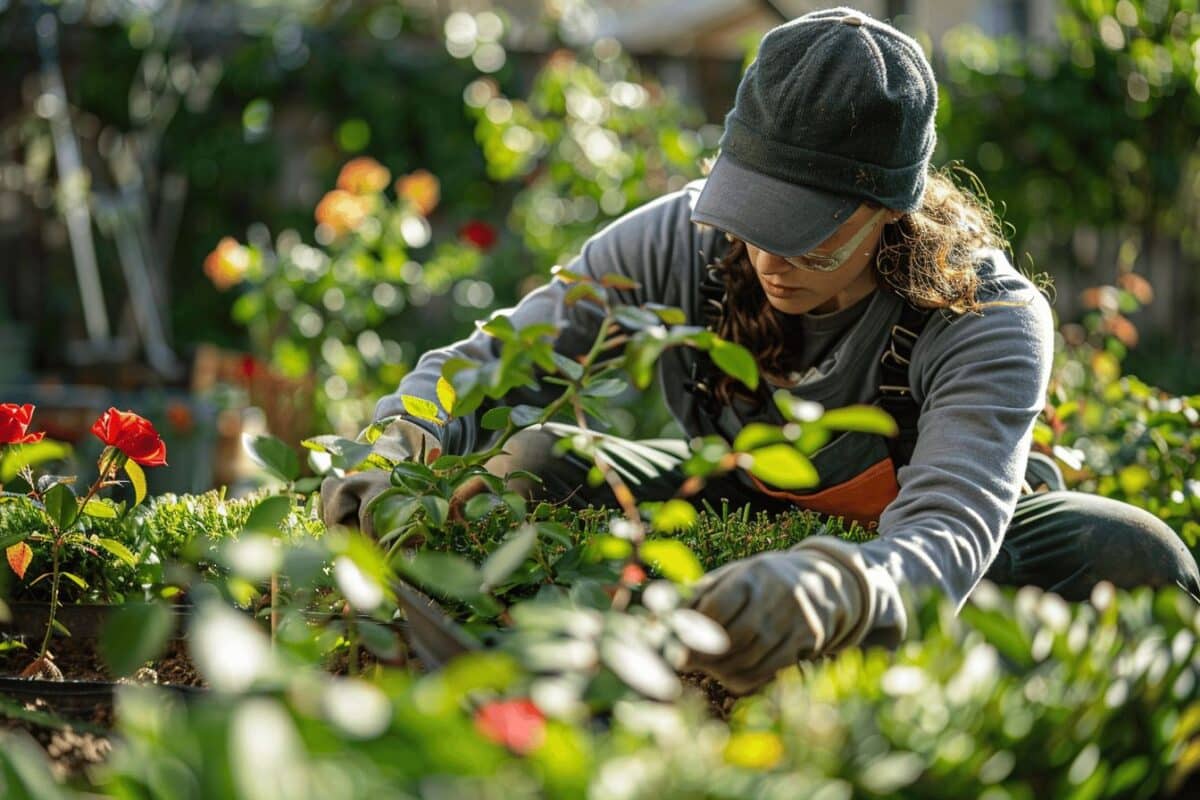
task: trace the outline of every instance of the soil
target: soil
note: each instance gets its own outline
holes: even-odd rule
[[[81,775],[89,766],[102,762],[111,750],[110,738],[102,733],[76,729],[68,724],[71,720],[81,722],[88,726],[107,730],[113,726],[113,706],[111,696],[100,696],[95,700],[81,705],[78,700],[63,700],[55,697],[55,682],[46,681],[47,695],[22,703],[26,710],[47,712],[69,722],[65,728],[0,715],[0,730],[23,730],[34,738],[45,750],[53,771],[60,780]],[[87,681],[110,682],[114,680],[98,654],[95,639],[65,638],[55,641],[51,651],[54,661],[68,681]],[[177,639],[169,643],[163,656],[122,681],[203,688],[204,682],[187,656],[185,641]],[[0,676],[16,677],[35,659],[37,642],[28,649],[14,649],[0,652]],[[32,687],[42,681],[30,681]]]
[[[50,649],[54,662],[63,673],[67,680],[82,681],[115,681],[98,655],[95,639],[65,638],[56,640]],[[184,641],[178,639],[169,643],[164,655],[139,672],[138,682],[188,686],[205,686],[204,682],[195,669],[187,655]],[[35,642],[26,649],[14,649],[0,652],[0,676],[16,677],[34,660],[37,646]]]

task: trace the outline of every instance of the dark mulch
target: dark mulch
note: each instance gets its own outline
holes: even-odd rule
[[[87,681],[111,681],[115,680],[98,654],[96,639],[61,638],[54,640],[50,649],[54,662],[62,672],[66,680]],[[140,682],[188,686],[204,686],[204,682],[196,671],[187,654],[184,641],[178,639],[169,643],[166,652],[136,676]],[[36,658],[37,644],[31,644],[28,649],[12,649],[0,653],[0,676],[15,677]]]

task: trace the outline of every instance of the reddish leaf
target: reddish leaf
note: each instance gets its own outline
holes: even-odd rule
[[[8,562],[12,570],[19,578],[23,579],[26,571],[31,563],[33,556],[33,551],[26,542],[20,542],[5,549]]]

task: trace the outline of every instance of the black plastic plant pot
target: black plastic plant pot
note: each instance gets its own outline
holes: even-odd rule
[[[69,604],[60,607],[54,617],[77,639],[97,639],[108,617],[121,604]],[[19,601],[8,603],[12,618],[10,622],[0,622],[0,632],[15,637],[37,638],[44,634],[49,620],[50,603],[37,601]],[[186,604],[175,604],[168,607],[172,616],[175,635],[180,635],[184,632],[193,607]]]
[[[53,713],[68,717],[79,717],[92,715],[97,707],[112,707],[116,689],[126,684],[114,682],[90,681],[52,681],[5,677],[0,677],[0,696],[24,705],[33,704]],[[206,696],[209,692],[208,688],[168,684],[156,684],[157,688],[168,690],[186,699]]]

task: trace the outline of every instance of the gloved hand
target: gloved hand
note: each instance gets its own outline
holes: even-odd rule
[[[327,526],[337,525],[356,526],[366,534],[373,537],[375,532],[367,506],[378,495],[390,487],[390,471],[381,469],[370,469],[341,477],[328,477],[321,484],[322,518]],[[427,462],[440,456],[440,442],[420,425],[398,417],[390,423],[374,444],[374,452],[394,462],[414,460],[423,454]]]
[[[730,648],[721,655],[689,654],[681,669],[702,671],[715,678],[734,694],[747,694],[771,679],[777,671],[803,660],[818,658],[860,643],[870,634],[873,643],[897,645],[907,632],[904,607],[894,580],[880,567],[867,565],[856,545],[825,535],[811,537],[789,551],[764,553],[724,565],[702,578],[690,605],[722,625],[730,637]],[[876,620],[879,608],[890,607],[890,620]],[[890,631],[873,631],[878,621],[890,627]]]

